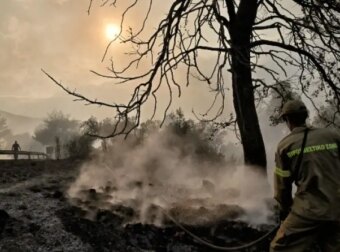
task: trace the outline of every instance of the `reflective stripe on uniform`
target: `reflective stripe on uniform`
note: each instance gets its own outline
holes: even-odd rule
[[[281,177],[289,177],[291,176],[291,172],[288,170],[284,170],[278,167],[276,167],[274,173],[275,171],[275,174]]]
[[[307,153],[322,151],[329,150],[338,149],[338,147],[337,143],[331,143],[329,144],[325,144],[310,146],[304,148],[304,154]],[[300,154],[301,150],[301,148],[297,148],[299,149],[295,149],[287,153],[287,155],[290,159],[291,158]]]

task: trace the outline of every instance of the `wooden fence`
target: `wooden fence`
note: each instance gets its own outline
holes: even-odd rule
[[[21,160],[23,155],[24,157],[25,155],[26,159],[32,160],[30,159],[47,159],[48,157],[49,156],[45,153],[41,152],[23,151],[4,150],[0,150],[0,155],[12,155],[14,160],[14,156],[16,153]]]

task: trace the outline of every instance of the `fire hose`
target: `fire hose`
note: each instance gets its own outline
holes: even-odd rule
[[[165,209],[161,208],[163,212],[173,223],[187,234],[189,235],[198,242],[208,247],[212,248],[216,250],[225,251],[234,251],[246,249],[258,244],[271,235],[276,232],[279,227],[279,225],[277,225],[266,233],[257,239],[253,241],[243,245],[230,247],[220,246],[215,245],[205,240],[194,234],[177,221],[174,217],[169,214]]]

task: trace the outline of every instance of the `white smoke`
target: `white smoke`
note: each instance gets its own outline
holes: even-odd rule
[[[251,167],[230,165],[226,162],[222,164],[212,164],[211,162],[197,161],[189,155],[183,156],[178,147],[169,145],[169,139],[185,147],[189,152],[192,145],[164,130],[149,136],[139,147],[133,147],[133,141],[117,139],[109,151],[96,157],[91,161],[84,164],[78,177],[70,187],[68,192],[69,198],[82,200],[83,192],[90,189],[95,189],[97,193],[106,193],[110,196],[104,201],[109,205],[123,205],[131,207],[140,214],[138,221],[144,223],[163,224],[163,211],[169,211],[180,221],[193,224],[202,224],[216,221],[226,218],[240,218],[252,224],[268,223],[268,217],[271,213],[267,203],[272,194],[268,187],[268,181]]]

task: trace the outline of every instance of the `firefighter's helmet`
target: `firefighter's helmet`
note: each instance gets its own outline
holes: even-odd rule
[[[304,103],[300,100],[291,100],[287,102],[286,102],[283,107],[280,115],[281,119],[283,116],[294,114],[304,114],[308,113],[307,109]]]

